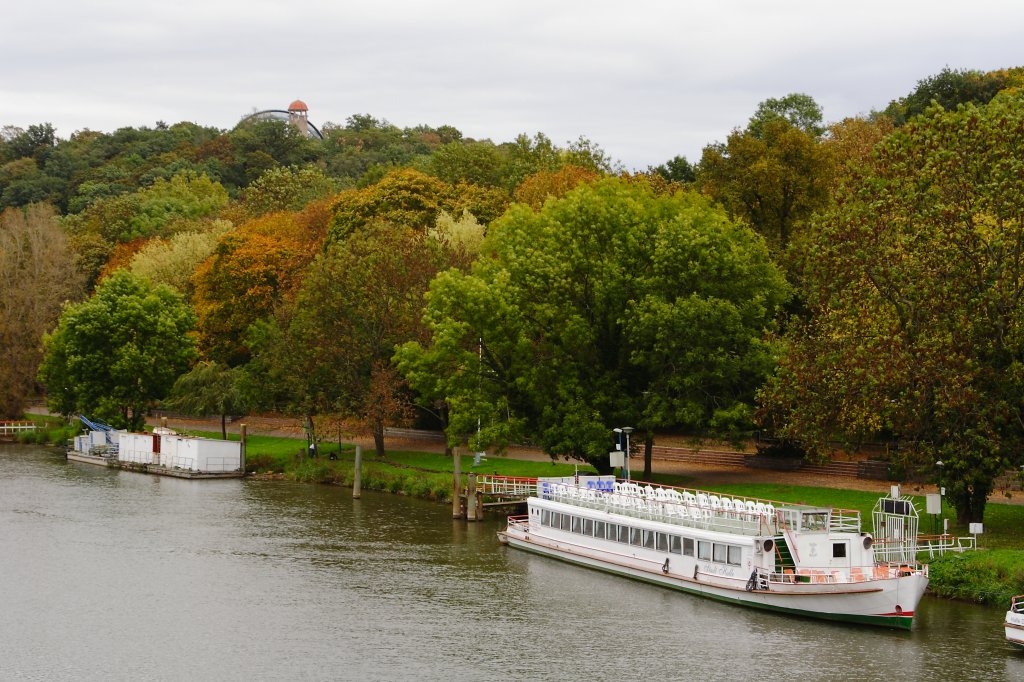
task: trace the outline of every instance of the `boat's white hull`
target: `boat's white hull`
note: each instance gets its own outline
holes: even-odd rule
[[[1006,615],[1006,619],[1004,625],[1005,635],[1008,643],[1016,647],[1024,648],[1024,613],[1016,613],[1010,610]]]
[[[719,600],[774,611],[831,620],[872,624],[909,629],[912,624],[914,611],[927,585],[927,578],[919,574],[853,583],[836,583],[818,584],[798,583],[783,585],[773,583],[768,590],[747,590],[746,579],[701,572],[699,564],[682,575],[676,567],[636,556],[600,550],[550,538],[509,526],[500,536],[511,546],[580,565]]]

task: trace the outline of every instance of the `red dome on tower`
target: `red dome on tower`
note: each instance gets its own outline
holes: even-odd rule
[[[307,112],[308,108],[306,104],[301,100],[295,100],[289,105],[288,110],[289,112],[296,111]]]

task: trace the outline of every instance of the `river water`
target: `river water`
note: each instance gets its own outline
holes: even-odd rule
[[[494,537],[502,522],[495,517],[474,525],[452,520],[447,506],[371,492],[353,501],[350,489],[255,480],[189,481],[116,471],[66,461],[59,451],[32,446],[0,445],[0,680],[706,680],[729,679],[856,680],[1024,680],[1024,655],[1007,648],[1002,638],[1003,611],[925,599],[912,633],[811,621],[723,605],[501,547]]]

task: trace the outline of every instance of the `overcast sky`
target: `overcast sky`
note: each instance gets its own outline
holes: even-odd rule
[[[501,142],[541,131],[561,146],[583,134],[628,168],[642,169],[681,154],[696,162],[705,144],[724,139],[732,128],[744,125],[760,101],[792,92],[807,92],[823,107],[827,122],[878,109],[945,67],[987,70],[1024,64],[1024,3],[1017,1],[862,2],[753,0],[573,2],[558,0],[426,0],[419,2],[316,0],[25,0],[7,3],[0,16],[0,126],[52,122],[61,138],[83,128],[102,131],[185,121],[228,129],[255,109],[284,108],[297,97],[307,102],[313,124],[342,123],[353,113],[368,113],[401,126],[452,124],[470,137]]]

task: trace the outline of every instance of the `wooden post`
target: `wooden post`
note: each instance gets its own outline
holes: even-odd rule
[[[361,497],[361,477],[362,455],[362,448],[360,445],[356,445],[355,450],[355,460],[353,486],[353,498],[357,499]]]
[[[168,420],[166,416],[162,416],[164,417],[161,417],[161,426],[166,429],[167,427]]]
[[[476,498],[477,494],[476,473],[469,473],[466,500],[466,505],[467,521],[477,521],[477,509]]]
[[[240,440],[240,470],[244,476],[246,464],[247,427],[246,423],[242,423],[239,430]]]
[[[461,448],[457,447],[453,449],[453,492],[452,505],[453,503],[452,516],[453,519],[461,519],[463,516],[461,502]]]

